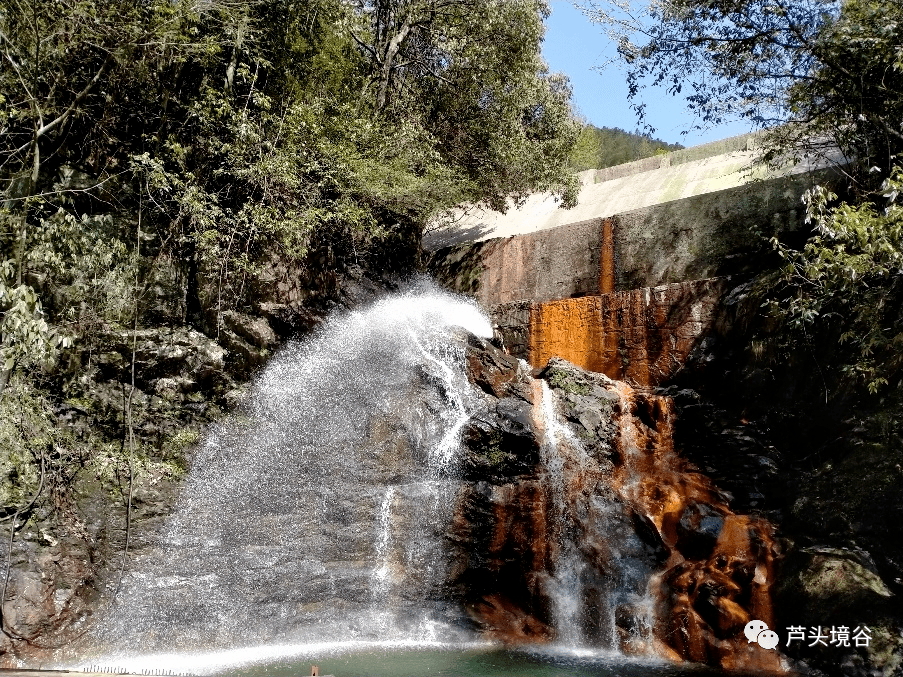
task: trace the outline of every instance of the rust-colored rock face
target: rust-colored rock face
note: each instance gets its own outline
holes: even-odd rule
[[[728,670],[781,673],[780,654],[747,641],[743,629],[753,618],[774,625],[770,589],[774,581],[776,552],[770,524],[759,518],[732,513],[725,494],[675,452],[673,441],[674,407],[670,398],[578,368],[562,359],[551,359],[537,380],[494,347],[473,345],[468,355],[470,378],[487,396],[487,411],[477,414],[464,433],[466,475],[474,482],[463,492],[450,535],[460,546],[451,577],[453,588],[461,589],[466,607],[486,637],[510,643],[556,641],[709,664]]]
[[[723,292],[724,286],[722,280],[712,279],[650,288],[532,304],[530,308],[528,362],[535,365],[545,365],[551,357],[561,357],[585,369],[603,373],[612,378],[625,380],[644,385],[656,385],[663,382],[681,366],[692,349],[710,328],[714,320],[716,305]]]
[[[465,496],[452,528],[457,540],[474,544],[468,562],[460,564],[460,584],[468,590],[466,606],[470,615],[479,622],[487,639],[509,643],[546,642],[554,637],[554,632],[548,623],[547,601],[542,593],[545,572],[548,567],[550,541],[548,537],[545,492],[539,481],[528,480],[494,487],[479,487]]]
[[[663,572],[654,577],[658,605],[654,634],[660,646],[686,660],[711,664],[732,670],[782,671],[778,654],[748,642],[742,631],[749,620],[758,619],[773,627],[770,587],[775,581],[774,562],[776,553],[770,523],[752,516],[732,514],[723,496],[706,476],[699,473],[676,454],[672,443],[673,409],[670,399],[635,389],[622,382],[615,384],[619,397],[617,465],[612,484],[627,503],[652,521],[669,553]]]

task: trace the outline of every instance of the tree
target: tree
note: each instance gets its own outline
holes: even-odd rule
[[[183,285],[166,320],[217,329],[222,311],[251,303],[247,292],[266,261],[277,258],[302,267],[318,259],[339,270],[350,262],[378,267],[415,249],[424,224],[462,200],[504,205],[535,190],[550,190],[572,205],[578,189],[567,159],[579,129],[571,114],[567,79],[547,72],[539,54],[547,6],[538,0],[405,0],[349,3],[342,0],[59,0],[0,0],[0,195],[6,227],[0,230],[0,260],[12,261],[14,277],[3,282],[19,296],[33,294],[35,322],[65,323],[72,335],[86,337],[106,324],[132,326],[134,303],[118,303],[110,288],[138,272],[150,284],[156,268]],[[142,256],[137,258],[133,222],[139,209],[143,215]]]
[[[580,3],[589,17],[605,26],[626,66],[630,100],[642,120],[645,109],[640,93],[647,84],[662,86],[671,94],[684,96],[690,110],[697,114],[697,126],[714,125],[732,118],[746,119],[754,126],[775,129],[770,138],[768,159],[780,162],[803,153],[827,155],[841,151],[846,161],[856,161],[860,168],[880,167],[882,180],[888,176],[895,157],[903,150],[903,7],[890,0],[807,0],[803,2],[776,0],[659,0],[651,3],[641,12],[615,2],[587,0]],[[855,177],[869,186],[868,174],[860,172]]]
[[[785,332],[781,339],[787,348],[805,344],[810,350],[814,336],[829,337],[839,344],[838,367],[851,384],[865,385],[870,393],[875,394],[898,376],[903,368],[903,317],[900,313],[903,296],[903,209],[899,201],[903,191],[903,170],[897,166],[882,186],[882,206],[866,201],[857,205],[841,204],[835,207],[828,206],[837,196],[818,186],[807,193],[808,220],[814,227],[814,233],[801,249],[790,248],[773,238],[772,243],[782,260],[782,265],[765,276],[763,286],[767,291],[765,307],[769,314],[782,319]]]
[[[571,162],[576,172],[592,168],[599,169],[637,160],[658,154],[665,153],[683,148],[680,144],[670,144],[643,134],[627,132],[618,128],[598,128],[588,124],[582,130],[572,153]]]
[[[379,0],[356,4],[360,29],[350,31],[369,67],[363,93],[380,117],[394,125],[413,125],[423,129],[462,190],[453,198],[487,202],[494,208],[505,209],[507,197],[522,198],[532,191],[551,190],[569,206],[575,203],[578,187],[568,168],[567,157],[579,131],[570,109],[570,88],[566,77],[549,73],[540,55],[544,19],[550,13],[544,0]]]

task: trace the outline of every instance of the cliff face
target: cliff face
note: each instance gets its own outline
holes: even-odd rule
[[[765,519],[731,512],[728,496],[673,451],[674,414],[671,399],[580,368],[554,357],[534,380],[510,358],[486,344],[471,343],[469,358],[471,379],[485,391],[486,408],[471,420],[464,435],[467,474],[474,481],[462,496],[450,536],[459,547],[451,581],[486,636],[512,641],[557,639],[613,648],[628,653],[665,655],[681,660],[705,662],[732,670],[781,670],[778,655],[748,642],[742,631],[752,618],[774,623],[771,595],[779,549],[773,539],[773,528]]]
[[[206,307],[195,323],[200,329],[179,323],[172,289],[151,289],[146,325],[137,330],[107,329],[94,333],[65,354],[47,380],[52,384],[55,445],[44,454],[42,483],[32,506],[20,514],[7,513],[0,524],[5,543],[14,525],[0,631],[0,667],[17,667],[23,660],[34,666],[49,661],[56,651],[78,642],[92,622],[109,612],[122,569],[134,553],[156,542],[174,506],[202,429],[231,411],[242,398],[246,384],[285,339],[313,331],[332,310],[360,305],[393,283],[374,281],[361,270],[350,268],[337,273],[315,266],[303,274],[274,261],[249,292],[249,305],[241,311],[229,310],[218,314],[215,307]],[[129,469],[128,403],[136,449]],[[133,349],[135,357],[135,390],[131,389]],[[25,430],[27,422],[16,421]],[[4,396],[15,396],[12,388]],[[129,546],[126,554],[127,522]]]
[[[605,208],[609,195],[596,184],[576,212],[539,208],[540,195],[522,210],[490,218],[476,215],[442,241],[435,239],[427,264],[446,286],[474,296],[489,310],[508,351],[540,369],[556,357],[627,382],[652,396],[667,396],[675,452],[723,492],[722,502],[706,500],[717,513],[719,504],[752,523],[765,524],[776,546],[772,567],[777,583],[769,592],[784,654],[833,675],[896,675],[903,667],[901,512],[903,425],[898,411],[903,399],[903,382],[889,383],[879,398],[857,390],[855,376],[827,366],[840,363],[837,336],[812,336],[796,353],[779,352],[782,330],[760,312],[759,274],[781,264],[763,244],[763,233],[802,245],[801,195],[811,182],[832,183],[830,172],[818,172],[689,196],[673,194],[669,185],[656,204],[622,206],[621,214]],[[676,175],[647,164],[613,169],[604,180],[618,179],[629,199],[642,199],[643,187]],[[699,650],[699,639],[719,625],[716,616],[702,614],[685,649],[701,660],[720,662],[717,650]],[[839,633],[867,627],[874,637],[867,645],[813,642],[809,635],[833,628]],[[696,609],[698,573],[668,582],[685,605]],[[790,628],[805,627],[806,640],[787,641]],[[716,514],[700,513],[689,520],[717,520]],[[763,539],[751,536],[750,549]]]
[[[711,328],[690,353],[684,367],[662,391],[674,397],[676,415],[675,442],[682,454],[731,494],[734,510],[765,516],[775,525],[784,553],[777,563],[777,583],[772,593],[776,625],[783,634],[782,651],[832,675],[894,675],[903,667],[903,616],[901,574],[903,567],[903,520],[901,454],[903,439],[899,414],[901,399],[899,383],[878,399],[858,392],[845,374],[826,368],[833,361],[837,346],[834,336],[814,337],[809,350],[799,350],[788,358],[774,349],[779,329],[760,317],[753,283],[733,285],[717,308]],[[810,637],[819,626],[826,635],[832,629],[867,627],[872,638],[867,647],[816,642]],[[787,642],[787,627],[804,627],[807,640]]]
[[[903,536],[899,497],[903,484],[900,451],[903,445],[898,414],[899,387],[880,400],[856,394],[840,373],[826,373],[821,364],[830,364],[835,346],[832,337],[818,337],[808,352],[781,359],[770,347],[779,329],[760,316],[753,283],[720,279],[547,302],[521,301],[496,305],[492,315],[510,351],[541,367],[556,354],[588,368],[644,386],[637,401],[645,401],[646,420],[666,420],[679,461],[720,491],[716,496],[680,481],[679,494],[698,495],[706,507],[702,512],[689,511],[678,523],[718,524],[730,534],[737,552],[759,552],[766,541],[773,586],[758,589],[753,617],[768,622],[782,637],[781,651],[789,657],[805,660],[809,670],[834,675],[893,674],[903,663],[902,620],[899,603]],[[734,555],[697,567],[682,565],[662,577],[680,621],[681,656],[728,666],[726,646],[706,640],[745,617],[725,601],[711,600],[711,590],[730,590],[729,580],[743,579],[744,558]],[[873,635],[868,646],[810,645],[816,628],[853,630],[865,626]],[[653,464],[647,464],[649,483],[665,491],[671,480]],[[805,628],[806,641],[788,641],[790,628]],[[734,561],[726,578],[716,565]],[[726,519],[719,511],[729,508],[735,515]],[[644,507],[645,514],[656,515],[655,506]],[[841,394],[826,400],[826,391]]]

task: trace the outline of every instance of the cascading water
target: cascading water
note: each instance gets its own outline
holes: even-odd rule
[[[609,491],[610,483],[603,467],[588,454],[583,444],[569,427],[560,421],[553,393],[545,381],[540,381],[540,405],[544,437],[542,452],[543,465],[547,474],[553,514],[553,548],[557,554],[549,587],[556,641],[565,646],[631,650],[637,653],[648,653],[649,647],[637,648],[648,640],[652,613],[652,602],[645,588],[650,572],[632,559],[631,555],[642,548],[631,528],[625,528],[625,505],[621,499]],[[602,563],[581,549],[581,545],[594,540],[604,542],[606,558]],[[620,637],[616,615],[630,615],[628,636]],[[605,567],[604,577],[597,574],[600,563]]]
[[[581,456],[582,449],[567,429],[559,423],[552,393],[545,382],[540,382],[544,439],[541,448],[541,457],[549,479],[549,489],[551,496],[553,546],[557,551],[554,575],[550,583],[550,597],[553,603],[552,618],[558,641],[564,644],[580,646],[584,640],[581,624],[583,598],[581,580],[582,560],[574,542],[567,498],[568,488],[573,485],[575,473],[585,469]],[[568,452],[577,458],[567,458]]]
[[[127,570],[113,611],[94,633],[95,644],[106,651],[127,648],[129,654],[188,649],[221,649],[270,643],[369,640],[455,640],[466,635],[454,627],[461,613],[442,604],[439,592],[445,575],[442,532],[451,515],[458,486],[453,474],[459,433],[474,395],[464,371],[461,329],[480,336],[491,337],[491,325],[474,304],[423,284],[408,293],[387,298],[362,311],[331,318],[309,341],[290,345],[277,354],[255,383],[244,408],[210,432],[194,458],[192,471],[160,547],[141,551]]]
[[[231,665],[301,655],[313,656],[372,647],[461,646],[489,637],[514,642],[553,641],[552,649],[622,660],[620,652],[648,657],[663,649],[661,633],[690,614],[678,599],[678,615],[667,610],[660,594],[667,566],[672,578],[686,568],[674,545],[674,516],[664,512],[660,494],[697,481],[677,464],[670,443],[670,420],[664,398],[636,394],[626,385],[551,359],[541,381],[531,378],[529,367],[467,334],[490,338],[493,327],[474,304],[421,283],[408,293],[388,297],[364,310],[332,317],[310,340],[285,346],[259,377],[242,409],[207,434],[159,546],[138,546],[111,612],[92,632],[89,652],[81,651],[83,665],[103,663],[134,671],[166,667],[200,673],[221,671]],[[737,544],[753,522],[733,520]],[[676,674],[649,667],[638,673],[619,667],[617,674]],[[715,496],[703,483],[696,499]]]

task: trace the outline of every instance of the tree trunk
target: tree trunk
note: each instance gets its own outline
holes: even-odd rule
[[[407,17],[399,30],[391,39],[386,47],[381,66],[380,81],[380,86],[377,101],[377,110],[382,110],[385,106],[387,102],[389,85],[390,85],[395,59],[404,41],[407,37],[411,29],[410,18]]]

